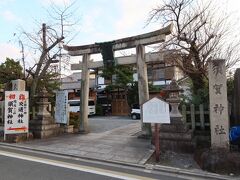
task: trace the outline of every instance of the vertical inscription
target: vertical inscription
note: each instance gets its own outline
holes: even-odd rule
[[[211,137],[211,144],[212,148],[224,148],[228,149],[229,147],[229,129],[228,110],[226,80],[226,74],[225,61],[220,59],[217,60],[213,60],[209,61],[208,67],[209,69],[209,90],[210,106],[210,110]]]

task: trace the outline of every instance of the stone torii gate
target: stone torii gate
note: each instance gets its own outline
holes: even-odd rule
[[[149,99],[148,81],[147,74],[147,68],[146,63],[149,62],[163,61],[163,53],[145,54],[145,46],[152,44],[160,43],[165,41],[167,35],[171,33],[173,26],[172,24],[168,25],[168,26],[153,32],[148,33],[130,37],[120,39],[112,41],[113,43],[113,51],[127,49],[136,47],[136,56],[121,57],[116,59],[118,64],[137,64],[138,82],[139,99],[139,103],[142,104]],[[72,68],[73,70],[82,69],[81,89],[80,120],[80,132],[86,133],[89,131],[88,126],[88,105],[89,83],[89,69],[103,66],[103,62],[94,62],[90,61],[90,55],[93,54],[101,53],[101,50],[99,44],[88,44],[90,45],[74,46],[70,46],[64,45],[64,49],[67,51],[70,56],[83,56],[81,64],[73,65]],[[149,135],[151,131],[149,124],[143,124],[141,116],[142,132],[145,135]]]

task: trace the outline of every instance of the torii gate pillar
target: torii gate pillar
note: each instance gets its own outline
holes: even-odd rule
[[[87,133],[89,132],[88,123],[88,108],[89,90],[89,72],[88,63],[90,59],[90,54],[87,54],[87,53],[83,55],[82,66],[81,83],[81,89],[80,106],[80,127],[79,132],[82,133]]]
[[[147,71],[147,67],[145,57],[145,46],[140,44],[136,46],[136,52],[137,64],[138,82],[139,103],[141,105],[148,100],[149,100],[149,95],[148,82]],[[141,115],[141,119],[142,133],[143,133],[142,135],[150,136],[151,134],[151,124],[149,124],[143,123],[143,118]],[[143,114],[142,109],[141,107],[141,114]]]

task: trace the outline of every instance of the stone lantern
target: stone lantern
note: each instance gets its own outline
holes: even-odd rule
[[[39,101],[35,103],[38,104],[38,110],[37,115],[42,116],[51,116],[50,112],[47,110],[47,106],[48,108],[49,104],[51,104],[48,100],[48,99],[50,96],[45,87],[39,92],[39,94],[35,96],[40,99],[39,100]]]
[[[173,118],[182,118],[182,114],[180,113],[178,109],[180,102],[180,96],[179,98],[180,92],[184,91],[178,86],[178,85],[175,79],[173,79],[169,86],[166,86],[168,87],[164,90],[167,92],[168,96],[169,97],[165,100],[170,104],[171,108],[170,117]]]
[[[48,103],[48,99],[50,96],[45,87],[43,88],[42,88],[38,95],[34,96],[39,99],[36,103],[38,106],[38,110],[37,114],[35,118],[29,122],[30,128],[30,130],[33,134],[34,138],[47,138],[49,137],[58,135],[62,133],[64,131],[60,128],[60,124],[56,124],[54,119],[48,111],[47,108],[50,103],[49,101]]]
[[[171,106],[170,117],[170,124],[161,124],[160,127],[160,134],[161,149],[164,150],[169,150],[177,152],[182,152],[186,153],[193,152],[195,148],[196,144],[193,138],[193,131],[188,129],[187,125],[182,120],[182,115],[179,111],[178,108],[180,103],[180,99],[179,94],[183,91],[178,85],[175,79],[173,79],[171,83],[163,90],[167,93],[168,97],[166,100],[170,105]]]

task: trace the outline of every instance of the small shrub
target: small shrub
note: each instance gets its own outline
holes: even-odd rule
[[[80,125],[80,118],[79,120],[80,116],[80,113],[76,112],[70,112],[70,118],[69,116],[70,121],[69,119],[69,125],[73,125],[75,127],[73,128],[78,128]]]
[[[103,115],[103,109],[101,104],[97,104],[96,107],[96,115]]]

